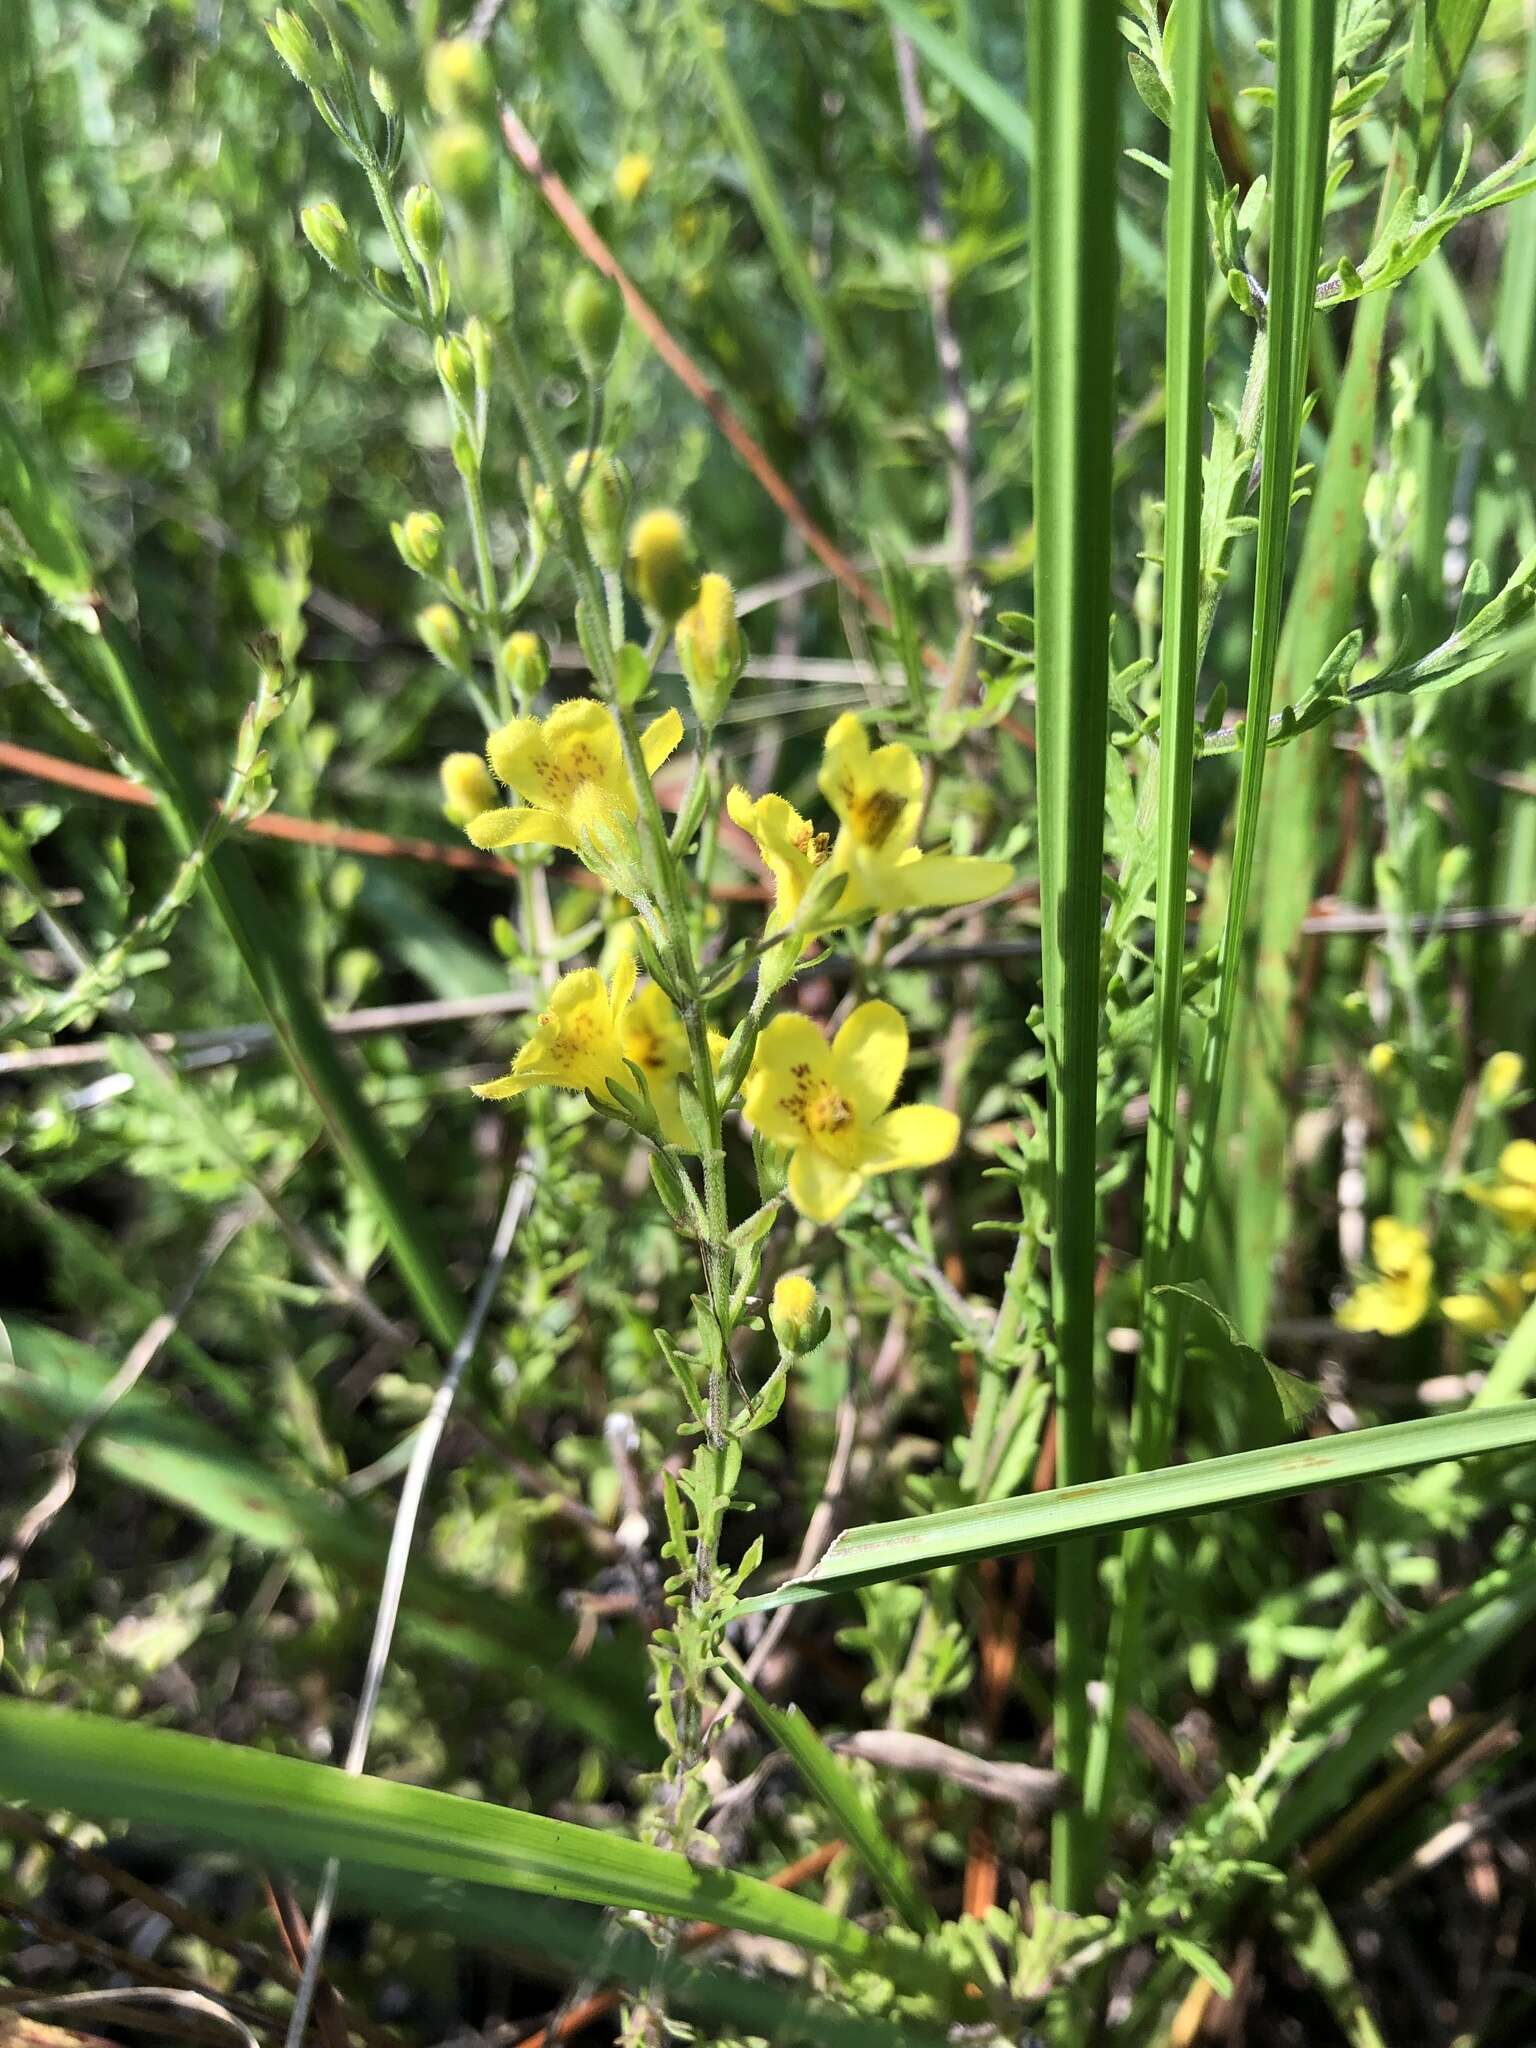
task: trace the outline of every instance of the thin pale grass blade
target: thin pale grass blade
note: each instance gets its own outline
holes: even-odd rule
[[[841,1534],[809,1575],[742,1602],[742,1613],[766,1610],[865,1585],[915,1577],[937,1569],[1064,1543],[1088,1533],[1102,1535],[1453,1461],[1536,1445],[1536,1401],[1383,1425],[1306,1443],[1270,1446],[1145,1473],[1130,1473],[1071,1487],[857,1528]]]
[[[1141,1349],[1133,1403],[1129,1470],[1144,1471],[1166,1464],[1171,1452],[1181,1382],[1171,1302],[1157,1287],[1170,1277],[1177,1211],[1176,1164],[1187,926],[1186,912],[1201,629],[1200,588],[1207,242],[1205,170],[1209,28],[1207,0],[1182,0],[1174,55],[1167,232],[1165,511],[1161,716],[1156,759],[1158,858],[1154,952],[1154,1032],[1144,1198]],[[1144,1531],[1127,1537],[1111,1615],[1106,1704],[1093,1729],[1084,1802],[1091,1824],[1104,1828],[1119,1762],[1125,1710],[1138,1691],[1152,1546]]]
[[[1096,0],[1061,0],[1057,6],[1030,9],[1030,99],[1036,154],[1031,194],[1037,730],[1041,825],[1042,959],[1053,1198],[1052,1307],[1058,1357],[1056,1423],[1058,1473],[1066,1486],[1082,1486],[1097,1470],[1094,1376],[1097,1243],[1097,1106],[1108,686],[1116,313],[1115,176],[1121,56],[1113,11]],[[1086,1763],[1097,1603],[1092,1545],[1084,1541],[1065,1548],[1056,1571],[1056,1761],[1068,1777],[1080,1781]],[[1060,1906],[1085,1906],[1094,1882],[1083,1813],[1073,1807],[1053,1823],[1053,1890]]]

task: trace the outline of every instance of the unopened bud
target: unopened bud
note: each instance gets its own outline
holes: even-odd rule
[[[339,207],[329,200],[302,209],[300,217],[302,231],[316,253],[332,268],[345,277],[356,278],[361,275],[361,255],[350,227]]]
[[[571,346],[587,377],[595,381],[610,364],[622,330],[624,303],[616,287],[590,270],[582,270],[570,280],[562,300],[562,317]]]
[[[1481,1082],[1484,1099],[1490,1106],[1499,1107],[1508,1101],[1520,1087],[1524,1072],[1524,1062],[1520,1055],[1508,1050],[1497,1052],[1490,1057],[1483,1070]]]
[[[1500,1329],[1504,1321],[1497,1304],[1486,1295],[1467,1293],[1443,1297],[1440,1303],[1441,1312],[1447,1321],[1470,1334],[1489,1334]]]
[[[617,197],[626,205],[633,205],[643,194],[651,179],[654,167],[650,156],[637,152],[630,152],[621,157],[613,172],[613,188]]]
[[[485,761],[480,755],[468,752],[456,752],[446,757],[439,766],[444,815],[448,822],[457,826],[464,826],[487,810],[496,807],[500,800],[496,787]]]
[[[788,1356],[803,1356],[823,1341],[830,1327],[830,1313],[820,1301],[814,1284],[804,1275],[788,1274],[777,1280],[771,1300],[769,1319],[780,1348]]]
[[[631,492],[629,473],[621,461],[605,452],[583,452],[572,458],[567,470],[567,485],[578,492],[578,510],[591,553],[598,568],[611,571],[620,568],[623,554],[623,528]]]
[[[318,45],[306,24],[291,10],[281,8],[266,26],[268,35],[278,55],[300,83],[312,91],[322,90],[327,81],[327,67]]]
[[[457,614],[447,603],[437,603],[427,607],[416,616],[416,629],[424,645],[442,665],[459,674],[467,673],[468,659],[464,630]]]
[[[477,116],[484,118],[494,113],[496,97],[495,86],[489,61],[482,46],[468,37],[439,41],[427,57],[425,83],[428,102],[437,114],[446,120],[460,120]]]
[[[466,412],[472,412],[476,402],[477,382],[474,358],[468,343],[459,335],[439,337],[434,348],[434,360],[440,380],[455,402]]]
[[[418,510],[412,512],[401,522],[391,522],[391,533],[399,554],[407,566],[424,575],[432,573],[441,555],[444,530],[442,520],[434,512]]]
[[[389,120],[396,119],[400,110],[399,96],[394,84],[384,72],[377,68],[372,68],[368,74],[369,91],[381,113]]]
[[[427,142],[429,164],[435,185],[469,211],[475,211],[488,200],[494,185],[495,157],[491,139],[484,128],[472,122],[453,122],[435,131]]]
[[[665,624],[674,623],[692,604],[699,588],[688,531],[683,519],[673,510],[658,509],[643,514],[631,530],[629,543],[632,583],[641,602],[652,617]]]
[[[441,257],[445,236],[445,220],[440,200],[429,185],[417,184],[408,189],[402,207],[403,224],[408,243],[418,262],[426,269],[435,265]]]
[[[470,351],[478,387],[482,391],[488,390],[491,382],[493,349],[491,333],[485,322],[473,314],[464,324],[464,340]]]
[[[733,589],[724,576],[711,572],[702,577],[696,602],[676,623],[675,646],[699,721],[707,728],[716,724],[744,670],[745,650],[736,615]]]
[[[1377,1078],[1383,1078],[1391,1072],[1397,1063],[1398,1056],[1396,1048],[1388,1042],[1379,1042],[1371,1046],[1366,1056],[1366,1065],[1369,1072]]]
[[[508,636],[501,648],[502,666],[514,693],[519,700],[525,702],[533,698],[546,682],[549,674],[549,660],[544,644],[538,635],[528,631],[517,631]]]

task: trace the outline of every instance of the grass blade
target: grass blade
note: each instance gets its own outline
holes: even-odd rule
[[[1180,1377],[1173,1302],[1157,1288],[1170,1277],[1176,1218],[1176,1172],[1188,876],[1198,676],[1201,652],[1200,592],[1205,348],[1207,90],[1209,22],[1206,0],[1184,0],[1174,52],[1167,235],[1165,513],[1164,607],[1160,738],[1155,770],[1158,780],[1158,871],[1154,957],[1154,1046],[1149,1098],[1142,1264],[1142,1349],[1133,1405],[1129,1470],[1144,1471],[1166,1464],[1171,1451]],[[1152,1546],[1144,1531],[1127,1537],[1111,1620],[1106,1705],[1093,1730],[1084,1807],[1093,1825],[1103,1828],[1113,1790],[1125,1710],[1138,1688]]]
[[[1037,157],[1031,195],[1037,726],[1041,825],[1041,927],[1054,1228],[1052,1304],[1057,1352],[1057,1470],[1069,1488],[1092,1480],[1097,1462],[1094,1402],[1097,1236],[1097,1103],[1109,648],[1112,455],[1115,418],[1115,177],[1120,58],[1114,12],[1095,0],[1031,9],[1030,96]],[[1087,1757],[1096,1601],[1092,1544],[1069,1544],[1058,1561],[1056,1585],[1056,1761],[1069,1778],[1080,1781]],[[1084,1815],[1072,1808],[1053,1823],[1053,1890],[1060,1906],[1080,1908],[1093,1888]]]
[[[933,1570],[1060,1544],[1090,1532],[1102,1535],[1376,1477],[1536,1444],[1536,1401],[1383,1425],[1306,1443],[1270,1446],[1144,1473],[1124,1473],[1088,1484],[852,1529],[841,1534],[807,1577],[743,1602],[742,1612],[760,1611],[863,1585],[913,1577]]]
[[[416,1786],[346,1774],[337,1768],[26,1701],[0,1701],[0,1794],[36,1806],[144,1823],[282,1864],[311,1864],[336,1855],[352,1866],[665,1915],[705,1918],[719,1925],[790,1942],[846,1965],[881,1967],[909,1983],[943,1991],[951,1982],[943,1971],[908,1952],[900,1955],[857,1926],[817,1904],[748,1876],[697,1866],[680,1854],[606,1832]]]

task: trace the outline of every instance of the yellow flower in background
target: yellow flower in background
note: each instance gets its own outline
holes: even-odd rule
[[[613,171],[612,181],[615,194],[625,205],[632,205],[640,198],[652,178],[654,166],[650,156],[640,152],[629,152],[620,158]]]
[[[672,1002],[657,984],[647,983],[625,1010],[617,1026],[622,1055],[642,1070],[662,1135],[670,1145],[692,1150],[679,1105],[679,1079],[691,1071],[691,1057],[685,1028]],[[712,1062],[717,1071],[727,1043],[721,1033],[707,1034]],[[625,1075],[626,1082],[633,1089],[633,1075]]]
[[[1492,1210],[1513,1230],[1536,1231],[1536,1142],[1522,1138],[1506,1145],[1499,1157],[1497,1179],[1488,1186],[1467,1185],[1465,1191],[1471,1199]]]
[[[1433,1266],[1426,1232],[1389,1216],[1376,1219],[1371,1228],[1371,1253],[1378,1277],[1362,1283],[1336,1311],[1336,1320],[1344,1329],[1393,1336],[1407,1333],[1421,1322],[1429,1309],[1433,1278]]]
[[[729,791],[726,809],[731,820],[753,838],[775,884],[775,902],[766,924],[770,933],[793,923],[812,880],[832,850],[828,836],[819,833],[783,798],[771,792],[754,800],[740,786]],[[841,923],[841,917],[834,914],[828,924]]]
[[[611,1081],[633,1088],[633,1078],[625,1064],[622,1024],[635,989],[636,971],[632,955],[621,955],[609,984],[594,968],[580,969],[567,974],[556,983],[530,1037],[514,1059],[506,1076],[475,1087],[474,1093],[486,1100],[507,1100],[541,1084],[606,1095]]]
[[[795,1208],[815,1222],[830,1223],[846,1209],[872,1174],[931,1165],[951,1156],[959,1140],[959,1120],[952,1112],[926,1104],[890,1109],[906,1066],[909,1042],[906,1023],[892,1005],[872,1000],[857,1006],[830,1044],[809,1018],[793,1014],[774,1019],[760,1035],[745,1091],[744,1112],[751,1125],[766,1138],[792,1151],[787,1186]]]
[[[1498,1303],[1484,1293],[1463,1293],[1443,1297],[1439,1306],[1445,1319],[1469,1334],[1489,1334],[1508,1327],[1508,1322]]]
[[[1524,1062],[1521,1056],[1513,1051],[1503,1050],[1494,1053],[1487,1062],[1481,1076],[1482,1091],[1487,1102],[1496,1107],[1504,1105],[1520,1086],[1524,1077]]]
[[[1011,864],[997,860],[920,852],[915,843],[922,806],[922,770],[915,754],[905,745],[891,744],[872,749],[861,719],[849,712],[836,720],[826,735],[819,787],[842,824],[832,855],[832,870],[849,878],[839,906],[844,915],[908,908],[953,906],[991,896],[1006,887],[1014,875]]]
[[[543,721],[530,717],[516,718],[490,736],[487,750],[492,770],[524,803],[486,811],[470,821],[466,829],[472,842],[486,851],[519,844],[550,845],[581,853],[581,835],[632,825],[638,814],[638,794],[624,762],[620,732],[613,712],[592,699],[565,700]],[[680,743],[684,730],[679,714],[671,709],[652,722],[640,738],[647,773],[653,775]]]
[[[455,752],[445,757],[440,765],[440,778],[444,817],[453,825],[464,826],[496,804],[497,790],[484,761],[477,753]]]

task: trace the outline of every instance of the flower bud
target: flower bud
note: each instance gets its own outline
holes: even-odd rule
[[[478,316],[472,315],[466,322],[463,332],[465,342],[469,349],[479,390],[488,391],[491,382],[493,346],[490,330]]]
[[[445,224],[442,206],[435,192],[426,184],[415,184],[406,193],[402,208],[403,224],[408,243],[418,262],[426,269],[435,265],[441,257],[445,236]]]
[[[562,316],[571,347],[588,379],[595,381],[610,364],[622,331],[624,307],[617,287],[591,270],[582,270],[570,280],[562,299]]]
[[[423,575],[432,573],[441,555],[444,528],[440,517],[429,511],[416,510],[410,513],[403,522],[391,522],[391,533],[399,554],[407,566]]]
[[[491,139],[483,127],[471,122],[454,122],[433,132],[426,147],[433,180],[444,192],[471,212],[485,204],[494,186],[495,158]]]
[[[1524,1063],[1520,1055],[1508,1050],[1497,1052],[1490,1057],[1483,1070],[1481,1081],[1484,1099],[1491,1107],[1500,1107],[1510,1099],[1519,1088],[1523,1079]]]
[[[476,402],[477,384],[474,358],[468,343],[460,335],[440,336],[434,346],[434,359],[440,380],[455,402],[466,412],[472,412]]]
[[[328,200],[302,209],[300,223],[305,237],[322,260],[344,277],[356,278],[361,275],[361,256],[348,222],[338,206]]]
[[[657,509],[643,514],[630,531],[629,552],[633,587],[648,613],[660,623],[671,625],[693,604],[698,588],[688,530],[682,518],[673,510]]]
[[[830,1327],[830,1313],[819,1301],[815,1286],[806,1276],[788,1273],[777,1281],[771,1300],[769,1319],[780,1348],[787,1356],[801,1356],[816,1348],[824,1339]]]
[[[392,80],[381,70],[375,67],[369,70],[368,82],[371,95],[380,111],[388,121],[395,119],[401,110],[398,93]]]
[[[650,156],[637,152],[629,152],[619,159],[613,173],[613,188],[617,197],[624,205],[633,205],[641,196],[650,182],[654,167]]]
[[[425,79],[426,95],[431,108],[444,120],[463,120],[478,116],[484,119],[495,113],[496,91],[489,61],[482,46],[468,37],[439,41],[428,55]]]
[[[1465,1293],[1443,1297],[1439,1306],[1445,1319],[1469,1334],[1489,1334],[1503,1327],[1503,1318],[1496,1303],[1484,1294]]]
[[[268,35],[278,55],[300,83],[312,91],[322,90],[327,81],[327,67],[318,45],[306,24],[290,9],[280,9],[266,26]]]
[[[1372,1045],[1366,1055],[1366,1065],[1369,1072],[1377,1078],[1383,1078],[1391,1072],[1396,1065],[1398,1056],[1396,1048],[1388,1042],[1379,1042]]]
[[[621,564],[623,551],[623,527],[631,490],[629,475],[621,460],[602,452],[589,454],[585,451],[573,457],[567,469],[567,486],[579,490],[578,508],[583,528],[595,563],[603,570],[617,570]]]
[[[500,651],[502,666],[516,697],[523,702],[532,699],[547,681],[549,670],[548,655],[540,636],[528,631],[517,631],[507,637]]]
[[[429,606],[416,615],[416,629],[420,638],[429,651],[443,666],[459,674],[467,673],[468,657],[464,630],[457,614],[449,605],[440,602]]]
[[[468,752],[454,752],[441,761],[440,770],[444,817],[453,825],[463,826],[501,801],[485,760],[479,755]]]
[[[676,623],[675,645],[698,719],[707,729],[717,722],[742,674],[745,663],[745,649],[735,613],[734,593],[726,577],[712,572],[702,577],[696,602]]]

